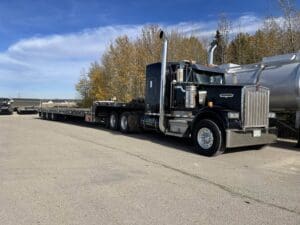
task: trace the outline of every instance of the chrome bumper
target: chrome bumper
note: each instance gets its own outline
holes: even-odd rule
[[[230,148],[248,146],[261,145],[270,144],[276,142],[277,136],[277,129],[275,128],[270,128],[269,130],[263,129],[261,131],[261,136],[257,137],[253,137],[253,130],[244,131],[238,130],[226,130],[226,148]]]

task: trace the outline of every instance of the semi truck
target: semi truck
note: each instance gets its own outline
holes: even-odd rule
[[[11,104],[13,101],[11,99],[7,98],[0,98],[0,114],[11,114],[13,113],[13,109],[11,105]]]
[[[52,107],[52,108],[39,108],[39,115],[42,119],[59,120],[65,120],[71,118],[80,119],[87,122],[100,123],[112,130],[119,130],[124,133],[135,132],[140,132],[144,130],[156,130],[164,135],[191,138],[194,143],[196,152],[206,156],[214,156],[222,153],[228,148],[247,146],[259,146],[276,142],[276,128],[270,126],[269,99],[270,93],[269,89],[260,85],[226,85],[224,70],[214,67],[210,67],[197,64],[191,61],[167,62],[168,39],[162,30],[160,37],[163,41],[162,58],[161,62],[151,64],[146,67],[145,97],[134,99],[128,103],[112,101],[95,101],[90,109]]]

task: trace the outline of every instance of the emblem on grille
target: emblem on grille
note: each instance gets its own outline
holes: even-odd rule
[[[222,98],[230,98],[234,97],[234,94],[230,93],[221,93],[219,96]]]

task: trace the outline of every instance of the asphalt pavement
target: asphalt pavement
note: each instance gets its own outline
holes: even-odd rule
[[[75,225],[92,224],[102,225],[118,224],[122,225],[163,224],[231,224],[268,224],[277,225],[289,224],[300,225],[300,151],[291,142],[282,142],[257,150],[249,148],[233,149],[222,155],[210,158],[195,154],[189,141],[153,133],[125,135],[103,128],[89,125],[41,120],[35,115],[0,116],[0,224],[8,225],[49,224]]]

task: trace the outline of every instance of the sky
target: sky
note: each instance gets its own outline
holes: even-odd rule
[[[98,0],[0,0],[0,97],[53,98],[78,98],[75,87],[81,73],[88,70],[91,62],[100,61],[102,55],[113,40],[120,35],[127,35],[133,39],[137,36],[144,25],[157,24],[168,30],[175,29],[186,34],[192,34],[201,38],[212,39],[215,32],[220,14],[224,13],[232,22],[234,32],[240,31],[252,33],[260,27],[264,18],[271,15],[280,18],[281,13],[276,0],[253,0],[249,1],[233,0],[150,0],[134,0],[130,1],[114,0],[104,1]],[[300,7],[300,0],[296,0],[297,7]]]

